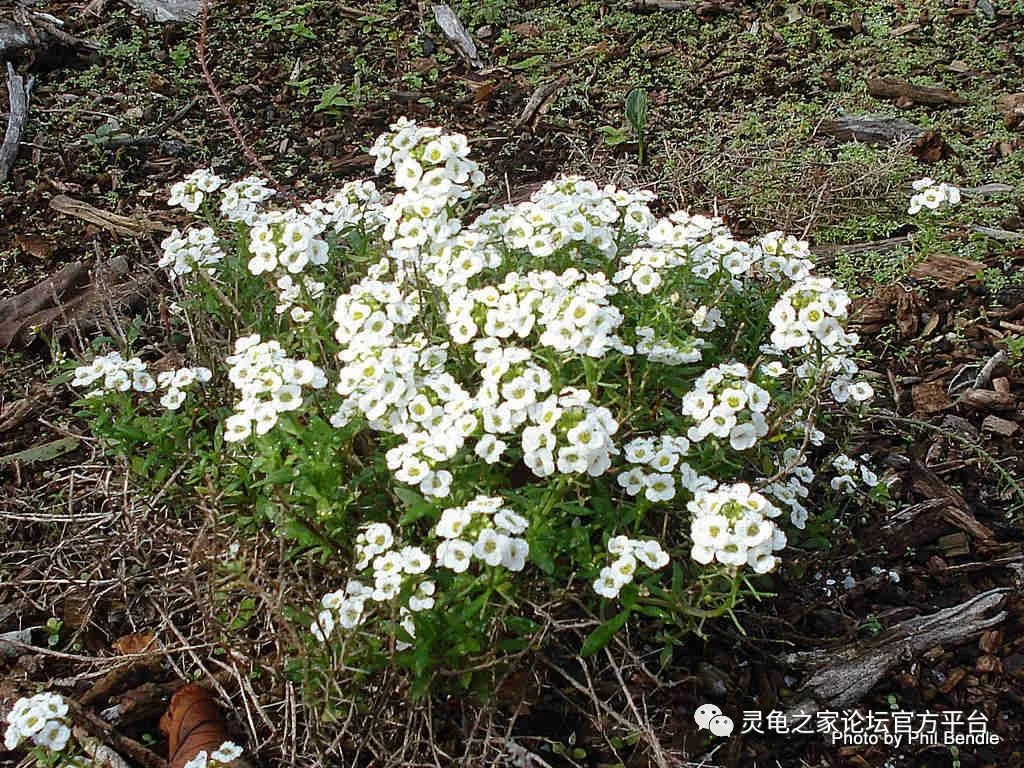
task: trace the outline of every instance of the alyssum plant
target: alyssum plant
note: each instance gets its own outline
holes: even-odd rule
[[[217,485],[246,521],[272,521],[280,531],[328,554],[338,582],[309,615],[312,636],[364,671],[390,662],[413,669],[421,691],[437,668],[464,669],[525,647],[536,627],[529,607],[572,589],[605,617],[582,651],[595,652],[636,611],[659,620],[666,633],[727,612],[751,586],[750,577],[776,568],[789,526],[805,525],[811,452],[824,441],[822,415],[872,396],[851,357],[858,339],[844,328],[850,298],[828,279],[812,276],[807,244],[777,232],[750,243],[734,239],[718,219],[678,212],[659,219],[649,208],[653,195],[567,176],[546,184],[528,200],[469,215],[484,180],[464,137],[402,119],[372,145],[376,173],[391,172],[397,192],[384,192],[369,181],[349,182],[334,197],[284,209],[269,208],[273,193],[260,178],[230,183],[203,169],[173,187],[170,202],[196,214],[195,226],[166,238],[162,261],[180,294],[175,308],[190,330],[199,364],[177,369],[111,353],[77,369],[74,384],[93,388],[82,402],[99,432],[130,452],[160,438],[176,463],[207,450],[216,455],[181,476],[204,489]]]

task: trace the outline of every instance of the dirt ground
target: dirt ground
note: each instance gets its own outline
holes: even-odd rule
[[[165,746],[155,724],[169,696],[188,679],[208,683],[229,713],[229,730],[259,765],[495,765],[510,738],[553,766],[714,766],[999,767],[1024,765],[1024,434],[1020,426],[1024,388],[1024,97],[1024,4],[1007,0],[892,2],[756,2],[687,0],[666,11],[623,0],[477,0],[451,4],[479,48],[480,65],[463,60],[435,21],[430,3],[249,0],[210,3],[207,21],[157,22],[126,1],[82,0],[12,5],[8,21],[35,29],[34,44],[3,53],[34,84],[20,150],[0,199],[0,708],[41,685],[60,691],[99,717],[120,706],[114,742],[131,763],[159,766]],[[560,171],[649,187],[669,206],[716,212],[743,235],[782,228],[809,238],[823,266],[855,294],[877,400],[872,419],[848,438],[850,455],[869,455],[890,487],[888,507],[829,506],[794,540],[769,597],[705,625],[663,664],[655,638],[629,630],[603,655],[581,661],[575,615],[552,616],[550,642],[509,672],[491,698],[440,695],[410,710],[399,675],[364,680],[367,703],[353,720],[331,702],[352,697],[330,680],[302,691],[296,607],[315,603],[330,565],[298,555],[270,532],[225,523],[213,496],[184,504],[172,492],[138,495],[128,465],[104,453],[75,416],[60,364],[104,337],[140,339],[155,355],[181,350],[187,340],[165,333],[169,290],[155,267],[158,242],[181,218],[165,204],[169,186],[194,168],[213,165],[224,176],[263,172],[287,193],[322,193],[373,170],[365,151],[375,135],[401,114],[464,131],[490,176],[515,200]],[[981,713],[998,745],[830,745],[822,734],[739,734],[744,711],[786,710],[810,697],[837,710]],[[963,187],[966,201],[938,241],[923,250],[906,207],[911,182],[925,175]],[[59,299],[75,310],[26,317],[12,300],[55,274],[72,275]],[[625,123],[624,101],[633,88],[651,99],[643,165]],[[714,739],[694,725],[693,710],[711,700],[739,726],[730,739]],[[844,118],[868,115],[884,136],[852,135]],[[208,78],[197,55],[203,25]]]

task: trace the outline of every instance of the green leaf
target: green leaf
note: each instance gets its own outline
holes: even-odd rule
[[[646,91],[639,89],[632,89],[627,96],[625,110],[627,119],[638,137],[642,134],[647,123],[648,109],[648,97]]]
[[[75,437],[67,437],[32,447],[19,452],[0,457],[0,466],[17,462],[23,464],[28,464],[48,461],[75,450],[81,442]]]
[[[609,146],[614,146],[628,142],[630,138],[627,128],[605,125],[597,127],[602,136],[605,144]]]
[[[592,655],[605,647],[615,633],[624,626],[631,613],[631,608],[627,608],[602,624],[587,637],[582,646],[581,656],[586,657]]]
[[[530,545],[529,558],[547,575],[553,575],[555,570],[555,564],[545,543],[536,539]]]
[[[393,490],[395,494],[408,508],[416,504],[425,502],[425,498],[420,494],[408,488],[402,487],[397,487]]]
[[[542,64],[544,61],[544,55],[538,54],[515,63],[506,65],[508,68],[514,70],[526,70]]]
[[[420,502],[412,504],[404,515],[400,519],[400,524],[404,526],[412,523],[423,518],[432,516],[435,511],[434,506],[422,499]]]

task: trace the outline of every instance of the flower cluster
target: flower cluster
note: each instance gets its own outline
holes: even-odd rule
[[[690,441],[684,437],[663,435],[658,438],[650,437],[638,437],[625,444],[623,450],[626,461],[634,465],[629,470],[618,473],[617,482],[630,496],[638,496],[642,491],[646,499],[652,502],[668,501],[675,497],[677,491],[674,471],[687,465],[681,463],[682,458],[690,451]]]
[[[296,304],[304,295],[314,301],[318,300],[323,294],[326,284],[303,275],[298,281],[286,274],[277,279],[278,296],[275,314],[282,314],[287,312],[293,321],[300,324],[310,321],[314,315],[314,311]]]
[[[437,585],[426,573],[434,564],[459,574],[467,571],[474,559],[488,566],[501,567],[514,572],[524,569],[530,546],[521,536],[530,525],[525,518],[504,507],[501,498],[480,495],[463,506],[443,510],[434,532],[440,540],[434,557],[417,546],[399,546],[391,526],[386,523],[371,523],[361,531],[356,540],[356,571],[370,571],[372,586],[351,578],[343,589],[325,595],[322,599],[322,609],[311,626],[312,633],[321,642],[326,641],[337,627],[348,630],[360,625],[366,619],[366,602],[387,603],[403,598],[399,607],[400,627],[412,638],[416,638],[412,614],[434,608]],[[407,642],[399,641],[400,650],[409,646]]]
[[[830,484],[833,490],[842,491],[853,493],[857,487],[857,481],[855,477],[859,474],[860,479],[867,488],[874,488],[879,482],[878,475],[864,463],[860,463],[845,454],[839,454],[832,460],[832,465],[840,474],[831,479]]]
[[[111,391],[124,392],[131,390],[138,392],[153,392],[156,388],[157,382],[139,357],[135,357],[125,360],[120,353],[115,351],[95,358],[90,364],[75,368],[71,385],[77,387],[88,387],[100,381],[98,386],[87,393],[86,397],[97,397]]]
[[[757,244],[761,255],[759,269],[774,280],[787,279],[794,282],[798,282],[810,276],[812,265],[809,243],[790,235],[775,231],[762,236]]]
[[[624,535],[618,535],[609,540],[607,546],[608,553],[615,557],[614,561],[602,568],[598,577],[593,583],[593,589],[599,595],[606,598],[616,598],[622,588],[634,580],[639,566],[644,566],[651,570],[660,570],[669,564],[670,558],[656,539],[632,539]]]
[[[524,339],[537,330],[539,343],[560,352],[600,358],[613,348],[628,353],[633,352],[614,333],[623,320],[622,312],[608,301],[619,291],[605,280],[603,273],[588,274],[572,267],[559,275],[550,271],[532,271],[524,275],[508,272],[501,284],[472,291],[457,289],[450,293],[445,318],[452,341],[462,344],[470,342],[482,331],[488,338],[505,339],[515,336]]]
[[[935,211],[943,206],[952,207],[960,203],[961,199],[961,193],[959,188],[944,183],[937,183],[933,179],[926,177],[911,183],[915,194],[911,196],[908,208],[908,214],[915,215],[923,210]]]
[[[576,176],[568,176],[544,184],[527,202],[511,205],[485,213],[473,225],[475,229],[493,231],[507,249],[526,253],[537,259],[545,259],[563,248],[578,254],[585,249],[612,257],[617,252],[620,231],[635,237],[650,227],[654,220],[647,204],[654,196],[650,192],[641,190],[627,191],[608,185],[602,188],[592,181]]]
[[[228,185],[223,191],[220,203],[220,210],[225,219],[232,222],[241,222],[251,226],[255,224],[260,210],[260,205],[275,194],[273,189],[268,186],[267,180],[255,176],[251,176]]]
[[[753,447],[759,439],[768,434],[769,428],[765,414],[771,403],[771,397],[768,391],[749,379],[749,369],[741,363],[731,363],[710,368],[697,379],[693,388],[682,399],[682,413],[696,423],[688,429],[687,436],[692,442],[700,442],[710,436],[728,441],[733,450],[742,451]]]
[[[190,229],[184,235],[176,229],[161,242],[163,253],[158,261],[158,266],[167,270],[171,278],[180,277],[193,273],[196,269],[203,269],[211,276],[216,273],[216,265],[222,262],[225,256],[214,230],[208,227]]]
[[[310,627],[311,634],[320,642],[326,642],[337,627],[347,630],[353,629],[361,624],[364,619],[366,601],[371,599],[374,590],[358,580],[350,579],[344,588],[324,595],[321,600],[322,608]]]
[[[372,181],[367,180],[349,181],[327,202],[316,201],[311,205],[327,216],[329,226],[334,232],[343,233],[359,228],[366,232],[373,231],[383,228],[387,221],[382,201],[383,197]]]
[[[259,215],[250,230],[248,248],[251,255],[247,265],[249,272],[254,275],[272,273],[296,275],[302,273],[309,265],[322,266],[328,262],[328,243],[320,237],[328,223],[326,216],[314,211],[301,212],[295,209],[284,211],[269,211]]]
[[[807,277],[786,290],[771,310],[769,317],[774,329],[771,335],[771,343],[783,351],[808,347],[815,342],[828,351],[839,351],[854,347],[858,340],[857,335],[846,332],[842,321],[846,320],[850,299],[846,292],[835,287],[831,278]]]
[[[445,272],[436,263],[454,257],[458,249],[455,239],[462,228],[461,221],[450,214],[455,202],[466,198],[483,183],[484,177],[476,162],[469,159],[469,146],[465,135],[444,133],[440,128],[425,127],[403,118],[391,126],[392,131],[379,137],[369,152],[376,158],[375,173],[393,167],[395,183],[401,190],[383,210],[385,223],[381,233],[383,240],[390,244],[388,255],[393,262],[398,276],[405,276],[410,270],[436,274]]]
[[[243,754],[243,748],[230,741],[224,741],[217,749],[209,753],[205,750],[200,751],[197,755],[185,764],[182,768],[216,768],[227,765],[238,759]]]
[[[196,212],[209,195],[223,186],[224,180],[208,169],[198,169],[189,175],[182,181],[172,185],[168,202],[172,206],[179,206],[190,212]]]
[[[160,400],[160,404],[169,410],[177,410],[186,398],[186,389],[197,383],[204,384],[210,381],[212,377],[212,371],[206,367],[197,366],[193,367],[184,367],[174,370],[163,371],[157,374],[156,380],[161,389],[166,389]]]
[[[767,484],[762,488],[763,493],[771,496],[778,502],[790,508],[790,522],[798,529],[804,529],[810,512],[801,501],[809,496],[809,484],[815,479],[815,473],[807,464],[807,454],[794,447],[785,449],[781,458],[781,465],[774,481]]]
[[[464,506],[445,509],[436,527],[436,533],[443,541],[437,546],[436,557],[438,564],[457,573],[466,572],[474,558],[490,567],[500,566],[516,573],[524,568],[529,549],[527,541],[519,536],[527,531],[529,523],[525,518],[504,507],[501,498],[479,495]]]
[[[10,750],[16,749],[24,740],[29,740],[37,746],[56,752],[63,751],[72,735],[68,718],[68,705],[60,695],[51,693],[42,693],[31,697],[18,699],[6,719],[8,724],[5,734],[5,749]]]
[[[619,426],[608,407],[593,405],[589,391],[575,388],[566,388],[556,396],[551,396],[528,407],[527,413],[530,424],[522,430],[523,463],[538,477],[546,477],[558,472],[562,474],[585,474],[595,478],[602,475],[611,467],[613,455],[617,455],[619,451],[612,439]]]
[[[324,372],[307,360],[297,360],[287,357],[277,341],[262,342],[258,334],[237,339],[234,354],[224,359],[230,365],[229,378],[242,397],[234,406],[236,413],[226,419],[224,439],[230,442],[244,441],[255,431],[257,435],[264,435],[276,425],[281,413],[298,409],[303,401],[302,388],[306,386],[316,389],[323,389],[328,383]]]
[[[681,344],[677,344],[665,341],[659,341],[655,339],[655,332],[653,328],[642,326],[635,329],[637,340],[635,346],[636,353],[645,355],[650,362],[672,366],[698,362],[702,357],[701,349],[705,343],[702,339],[691,337],[685,338]],[[701,324],[697,326],[699,330],[712,330],[716,321],[716,317],[708,312],[706,307],[701,307],[705,311],[703,316],[710,319],[711,327],[703,324],[703,318]],[[711,310],[719,316],[718,310]]]
[[[744,482],[731,485],[720,485],[717,489],[698,492],[687,507],[692,514],[690,534],[692,543],[691,557],[699,563],[708,564],[714,561],[733,567],[750,566],[756,573],[765,573],[776,568],[778,558],[772,553],[785,547],[786,537],[773,521],[782,511]]]

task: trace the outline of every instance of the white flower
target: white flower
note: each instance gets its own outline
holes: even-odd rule
[[[449,495],[453,476],[448,470],[439,470],[437,471],[431,471],[421,482],[419,488],[424,495],[438,497],[445,497]]]
[[[211,759],[223,764],[229,763],[239,758],[243,754],[243,749],[231,741],[225,741],[215,751],[210,754]]]
[[[338,620],[338,624],[345,629],[351,629],[357,626],[361,622],[365,606],[365,600],[352,596],[342,601],[337,610]],[[372,597],[373,591],[371,589],[366,597]]]
[[[361,534],[366,542],[366,549],[374,554],[381,553],[391,548],[394,541],[392,530],[388,524],[384,523],[375,523],[367,526]]]
[[[429,580],[420,583],[417,587],[415,592],[409,597],[409,610],[415,612],[431,609],[435,603],[434,595],[436,590],[436,586],[434,582]]]
[[[503,508],[496,512],[493,519],[495,526],[500,530],[510,535],[517,535],[521,534],[527,530],[529,523],[527,519],[509,510]]]
[[[330,636],[333,631],[335,623],[334,614],[330,609],[324,609],[318,613],[316,618],[310,627],[311,634],[320,642],[325,642]]]
[[[675,482],[673,476],[668,474],[653,473],[645,477],[645,498],[653,502],[666,501],[674,498],[676,493]]]
[[[473,451],[488,464],[493,464],[499,461],[503,453],[509,445],[492,434],[484,434],[478,441]]]
[[[874,390],[868,382],[859,381],[849,386],[849,394],[856,402],[863,402],[872,399],[874,395]]]
[[[722,515],[713,514],[699,517],[694,519],[691,528],[691,538],[695,545],[714,549],[724,545],[728,541],[729,531],[729,520]]]
[[[755,427],[752,423],[746,423],[735,426],[730,432],[729,435],[730,446],[735,450],[740,451],[746,450],[754,446],[757,441],[757,435]]]
[[[646,566],[653,570],[659,570],[667,565],[670,559],[668,554],[662,549],[660,543],[655,540],[647,540],[639,543],[633,548],[633,552],[636,558]]]
[[[601,570],[599,577],[593,583],[593,589],[599,595],[606,598],[613,598],[617,597],[623,584],[618,577],[612,568],[606,567]]]
[[[464,529],[470,522],[472,518],[472,513],[464,507],[445,509],[442,513],[441,517],[437,525],[436,530],[437,535],[447,539],[454,539],[459,537]]]
[[[436,557],[438,562],[445,567],[458,573],[468,570],[474,550],[474,546],[460,539],[451,539],[442,542],[437,549]]]
[[[491,528],[484,528],[479,534],[473,550],[474,555],[488,565],[493,567],[499,565],[505,557],[505,552],[508,546],[508,537]]]
[[[525,566],[526,560],[529,554],[529,544],[525,539],[519,538],[510,538],[507,540],[501,565],[509,571],[517,572],[522,571]]]
[[[431,566],[431,561],[430,556],[419,547],[410,546],[406,546],[399,552],[402,562],[402,568],[405,573],[414,574],[424,573]]]

